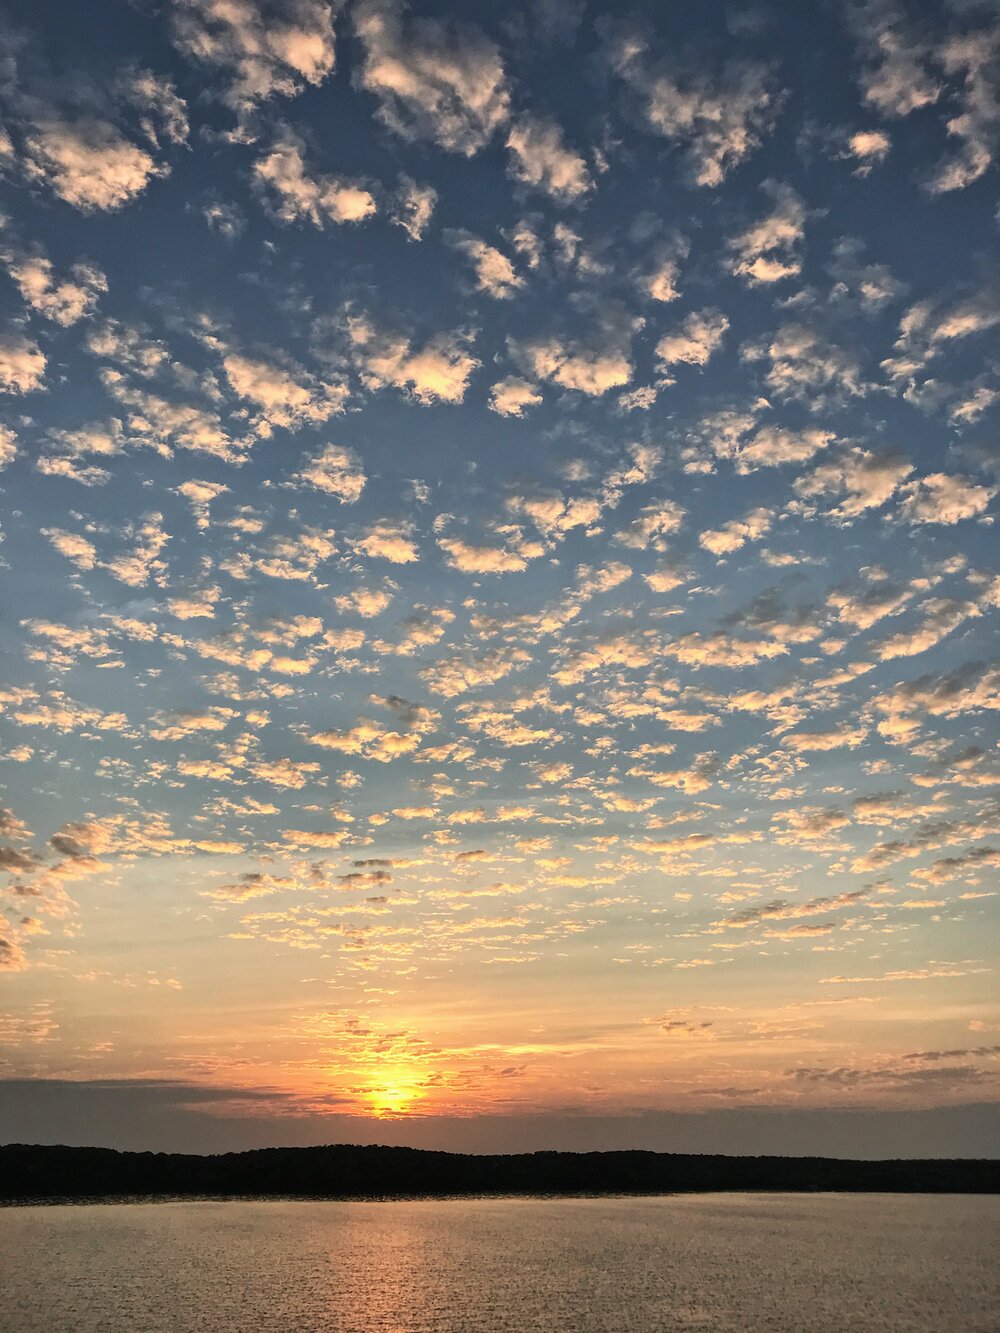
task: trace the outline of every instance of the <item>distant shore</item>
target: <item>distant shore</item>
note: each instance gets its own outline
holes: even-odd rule
[[[125,1152],[101,1148],[13,1144],[0,1147],[0,1199],[2,1203],[185,1198],[272,1198],[351,1199],[518,1196],[640,1195],[722,1191],[940,1193],[1000,1193],[1000,1161],[988,1159],[848,1160],[834,1158],[671,1154],[640,1151],[552,1152],[500,1155],[457,1154],[396,1147],[339,1145],[304,1148],[277,1148],[204,1156],[171,1153]]]

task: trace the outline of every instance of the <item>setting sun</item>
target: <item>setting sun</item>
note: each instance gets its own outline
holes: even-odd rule
[[[403,1115],[410,1111],[416,1103],[422,1100],[425,1094],[414,1077],[390,1072],[383,1080],[367,1090],[366,1095],[374,1114],[381,1118],[391,1118]]]

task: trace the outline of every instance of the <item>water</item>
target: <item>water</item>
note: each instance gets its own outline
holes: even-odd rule
[[[339,1203],[290,1201],[202,1202],[36,1207],[0,1210],[0,1326],[4,1333],[182,1332],[400,1331],[624,1333],[628,1330],[759,1330],[822,1333],[835,1330],[983,1331],[1000,1328],[1000,1302],[995,1270],[1000,1198],[966,1196],[730,1195],[578,1200],[487,1200]]]

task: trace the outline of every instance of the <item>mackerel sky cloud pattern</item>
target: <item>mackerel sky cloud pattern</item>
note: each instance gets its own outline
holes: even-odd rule
[[[356,1115],[635,1114],[728,1107],[940,1108],[996,1096],[995,924],[997,869],[997,577],[1000,45],[992,0],[610,6],[571,0],[480,7],[381,0],[180,0],[77,6],[11,4],[0,98],[0,480],[4,598],[0,713],[0,1077],[121,1081],[152,1077],[225,1090],[198,1114]]]

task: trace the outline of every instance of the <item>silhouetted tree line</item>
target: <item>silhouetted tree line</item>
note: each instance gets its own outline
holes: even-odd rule
[[[346,1199],[431,1196],[644,1194],[699,1191],[1000,1192],[1000,1162],[989,1160],[908,1160],[856,1161],[833,1159],[670,1154],[641,1151],[555,1152],[503,1155],[471,1155],[392,1147],[339,1145],[308,1148],[276,1148],[208,1156],[17,1144],[0,1147],[0,1200],[96,1199],[126,1196],[294,1196]]]

